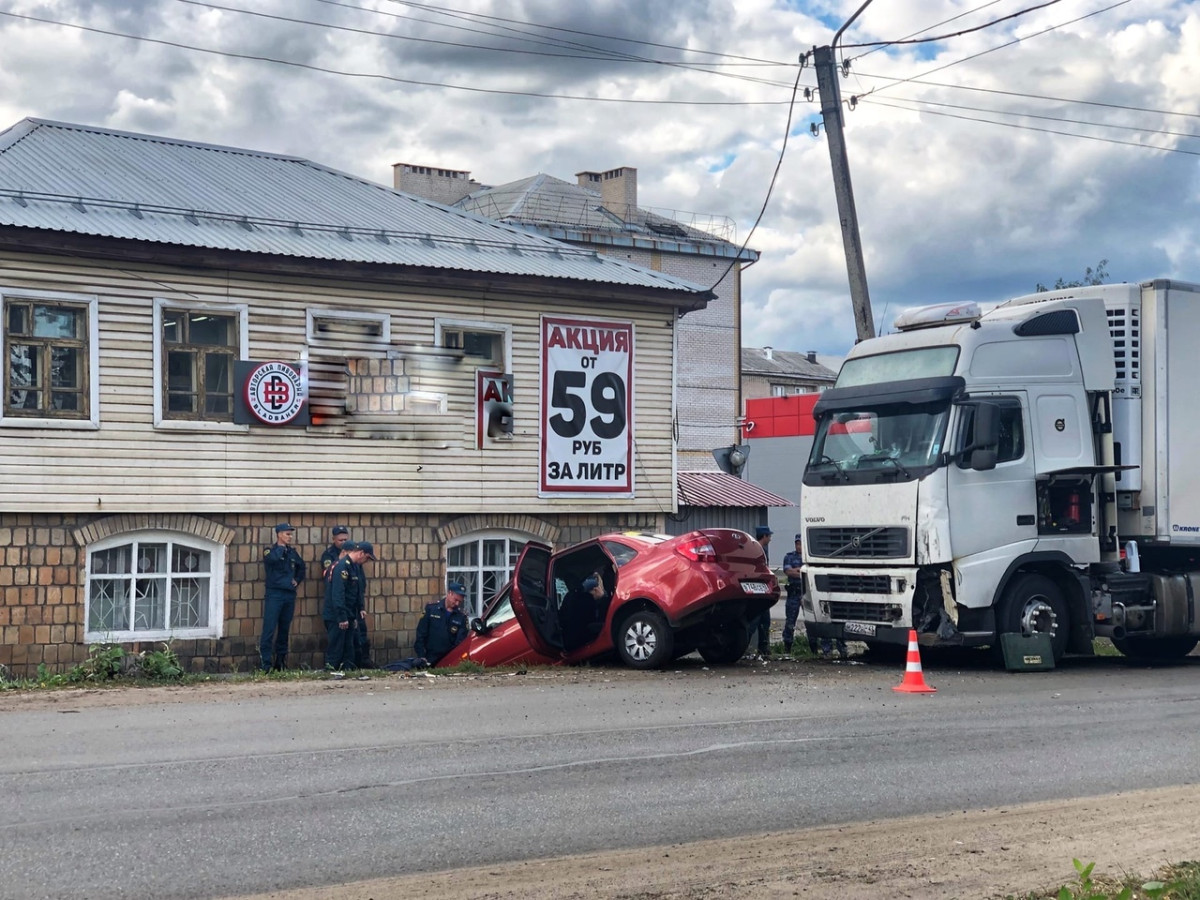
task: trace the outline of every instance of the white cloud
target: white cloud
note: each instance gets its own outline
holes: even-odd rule
[[[213,0],[278,17],[261,18],[175,0],[11,0],[5,11],[219,51],[210,53],[0,16],[0,126],[33,116],[299,155],[385,184],[398,160],[467,169],[480,181],[496,184],[542,171],[571,181],[576,171],[637,166],[641,205],[732,217],[743,240],[759,211],[779,154],[797,55],[826,42],[860,1],[685,0],[669,5],[630,0],[460,0],[442,11],[383,0]],[[1138,0],[1096,15],[1093,0],[1065,0],[1026,16],[939,43],[845,50],[852,63],[841,90],[862,100],[846,114],[848,151],[876,319],[918,303],[971,298],[987,301],[1029,291],[1038,282],[1075,277],[1104,258],[1114,281],[1169,275],[1200,280],[1200,155],[1200,60],[1200,12],[1185,0]],[[745,343],[842,353],[855,339],[826,139],[806,133],[820,103],[800,101],[770,206],[751,242],[763,259],[744,274]],[[891,0],[869,6],[843,37],[844,45],[964,30],[1032,4],[1006,0],[938,25],[979,5],[966,0]],[[601,103],[523,96],[519,93],[774,104],[725,106]],[[710,71],[633,61],[629,56],[692,64],[737,63]],[[280,58],[300,65],[232,58],[220,53]],[[653,43],[745,58],[689,54]],[[605,47],[627,55],[595,60]],[[816,85],[810,67],[800,83]]]

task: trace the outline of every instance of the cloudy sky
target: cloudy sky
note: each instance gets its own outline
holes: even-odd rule
[[[637,167],[640,206],[728,218],[739,243],[748,237],[779,168],[765,213],[749,241],[763,259],[744,273],[744,344],[842,354],[855,334],[826,136],[809,131],[821,116],[809,51],[828,44],[863,0],[457,0],[435,3],[367,0],[0,0],[0,128],[31,116],[301,156],[388,185],[393,162],[467,169],[480,183],[497,184],[542,172],[573,182],[576,171]],[[1176,0],[873,0],[839,39],[846,140],[875,321],[886,327],[905,306],[959,299],[1000,300],[1061,279],[1074,280],[1105,259],[1110,282],[1165,276],[1200,279],[1200,4]]]

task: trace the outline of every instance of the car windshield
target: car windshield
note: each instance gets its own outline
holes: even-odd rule
[[[495,627],[514,618],[515,614],[512,608],[510,588],[506,586],[489,604],[482,617],[486,625],[490,628]]]
[[[912,471],[936,466],[943,448],[949,407],[949,403],[919,404],[899,404],[854,410],[831,411],[823,416],[818,424],[809,463],[809,472],[823,476],[827,474],[847,480],[852,473],[868,472],[874,475],[891,471],[904,480],[913,476]]]

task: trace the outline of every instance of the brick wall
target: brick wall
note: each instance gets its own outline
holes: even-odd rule
[[[422,608],[445,594],[445,541],[486,528],[520,531],[561,548],[606,531],[662,530],[661,516],[617,513],[553,516],[521,514],[484,514],[450,518],[421,515],[294,515],[274,513],[249,515],[136,514],[113,516],[0,514],[0,663],[12,677],[35,677],[40,664],[60,673],[87,659],[89,646],[84,641],[87,546],[105,537],[151,529],[196,536],[226,545],[223,637],[216,639],[175,641],[172,647],[190,672],[249,672],[257,663],[263,601],[262,551],[274,541],[273,524],[286,520],[296,527],[295,545],[308,565],[309,577],[299,590],[290,641],[289,666],[321,668],[326,637],[320,614],[324,595],[318,564],[333,524],[347,524],[353,538],[371,540],[379,560],[367,563],[369,624],[373,657],[380,663],[409,655]],[[124,643],[129,652],[160,648],[160,641]]]

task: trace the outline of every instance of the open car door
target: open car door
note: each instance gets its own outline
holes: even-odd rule
[[[561,657],[562,643],[561,628],[558,619],[558,597],[550,578],[551,548],[531,541],[523,549],[517,561],[511,588],[511,605],[523,632],[534,650],[547,657],[557,658]]]

